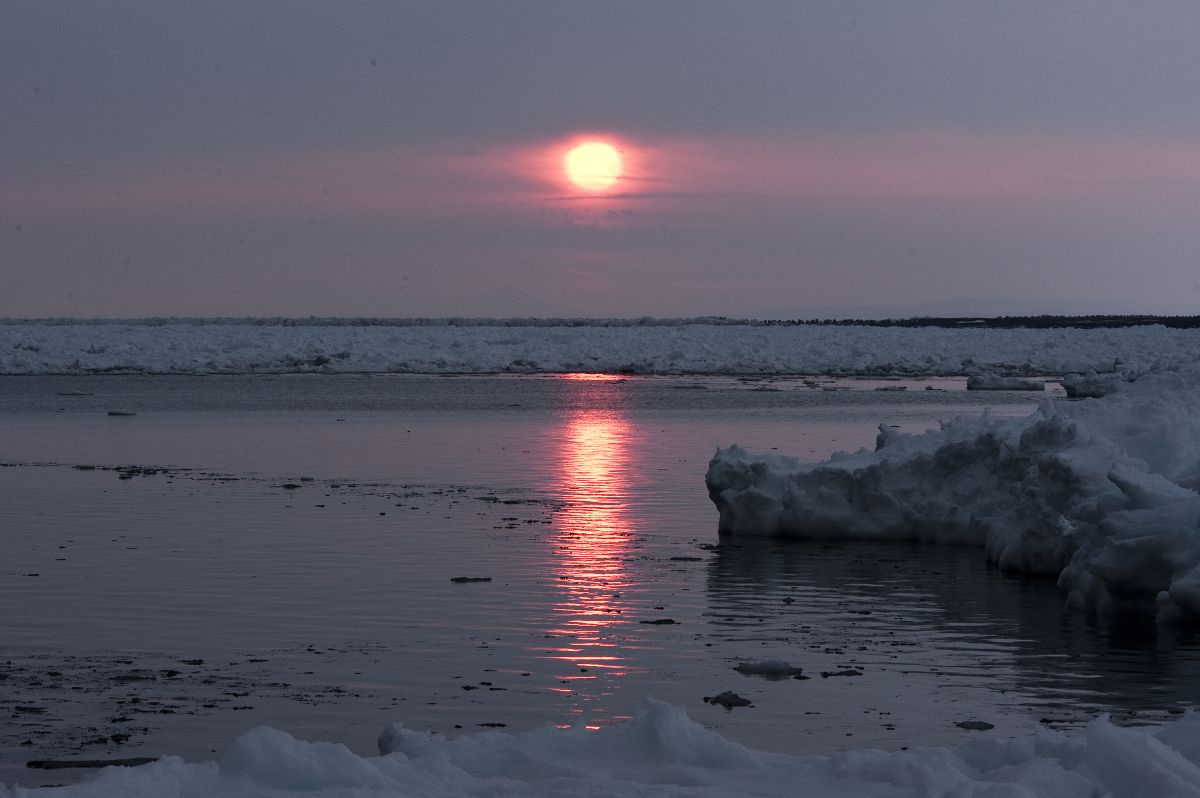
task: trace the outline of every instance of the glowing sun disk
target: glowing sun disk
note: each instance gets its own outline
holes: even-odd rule
[[[564,166],[567,177],[580,188],[590,191],[602,191],[612,186],[622,174],[623,165],[621,156],[617,149],[610,144],[599,141],[590,141],[579,144],[568,151],[564,159]]]

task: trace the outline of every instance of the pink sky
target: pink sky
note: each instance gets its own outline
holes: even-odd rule
[[[130,170],[78,180],[28,181],[0,184],[0,211],[14,215],[77,214],[95,218],[148,213],[191,213],[342,216],[367,220],[433,215],[448,218],[491,210],[503,213],[581,203],[596,206],[670,209],[698,202],[720,204],[734,197],[815,197],[920,200],[1014,200],[1103,206],[1124,203],[1192,201],[1200,195],[1200,139],[1152,140],[1113,137],[981,135],[925,130],[890,134],[826,137],[719,138],[638,142],[634,137],[594,133],[520,146],[498,146],[469,152],[405,149],[314,152]],[[572,143],[586,139],[612,141],[622,152],[626,170],[612,191],[586,193],[564,176],[561,159]]]
[[[0,213],[21,220],[23,237],[81,222],[97,230],[143,219],[169,227],[199,218],[218,229],[232,225],[259,231],[303,223],[369,230],[386,224],[436,232],[433,242],[401,241],[393,250],[336,236],[340,246],[302,251],[268,272],[285,284],[279,305],[261,312],[367,315],[487,315],[488,297],[500,297],[513,314],[587,315],[724,313],[734,315],[817,304],[849,304],[839,274],[859,282],[861,303],[920,302],[929,288],[913,285],[913,269],[958,295],[1003,295],[1021,286],[1045,284],[1043,295],[1087,293],[1097,288],[1149,302],[1165,299],[1130,277],[1090,276],[1087,263],[1066,270],[1067,286],[1055,288],[1043,253],[1067,239],[1130,237],[1156,230],[1168,237],[1187,236],[1200,200],[1200,142],[1112,137],[984,135],[930,130],[875,135],[653,139],[592,132],[516,145],[311,152],[138,167],[77,179],[0,184]],[[146,255],[117,254],[137,246],[110,245],[97,267],[107,276],[84,295],[110,294],[120,316],[154,312],[188,315],[253,314],[258,306],[225,298],[218,306],[185,300],[206,295],[213,256],[199,274],[167,270],[192,290],[174,298],[165,284],[141,303],[121,303],[133,290],[113,265],[171,257],[161,241]],[[585,138],[613,141],[624,154],[626,172],[611,191],[590,193],[573,186],[563,174],[562,157],[571,144]],[[235,268],[258,270],[263,246],[216,256],[228,284],[249,297],[259,282]],[[1199,291],[1181,268],[1172,295],[1188,299]],[[55,314],[54,306],[8,304],[6,314]],[[982,256],[957,240],[965,232],[994,243]],[[340,265],[323,277],[310,254],[318,252]],[[355,285],[393,285],[368,303]],[[759,280],[747,279],[743,264],[752,258]],[[981,276],[962,263],[992,263]],[[300,301],[300,288],[324,302]],[[857,237],[880,242],[865,248]]]
[[[8,100],[0,120],[0,270],[0,315],[785,315],[833,308],[979,307],[978,299],[1006,309],[1200,312],[1200,113],[1192,76],[1200,72],[1200,5],[1164,0],[1150,12],[1116,0],[1097,0],[1072,11],[1035,2],[867,4],[822,0],[800,3],[487,4],[421,3],[343,7],[226,0],[158,8],[117,0],[112,4],[17,3],[0,26],[0,82]],[[572,142],[611,139],[624,153],[627,171],[612,192],[590,196],[564,179],[561,157]]]

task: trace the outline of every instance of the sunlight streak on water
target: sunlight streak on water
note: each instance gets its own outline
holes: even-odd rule
[[[566,505],[556,517],[556,533],[552,541],[558,557],[556,575],[564,593],[554,609],[559,621],[549,633],[569,639],[571,646],[560,648],[557,657],[582,669],[607,671],[612,678],[625,675],[627,664],[612,635],[625,622],[619,617],[626,607],[620,596],[629,586],[625,564],[632,528],[628,505],[628,474],[633,466],[628,445],[630,426],[617,412],[601,410],[573,412],[567,419],[558,452],[561,480],[554,491],[565,499]]]

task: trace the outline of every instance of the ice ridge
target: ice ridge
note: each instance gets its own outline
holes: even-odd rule
[[[724,535],[912,540],[977,545],[1002,569],[1054,575],[1072,603],[1095,609],[1135,608],[1140,611],[1200,616],[1200,386],[1200,370],[1152,374],[1116,386],[1104,399],[1049,400],[1024,419],[958,418],[924,434],[906,434],[882,425],[875,450],[836,454],[824,463],[808,464],[783,456],[751,454],[736,446],[716,451],[705,476],[709,494],[719,510],[719,530]]]

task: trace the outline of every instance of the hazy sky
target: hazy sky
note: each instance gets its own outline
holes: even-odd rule
[[[852,2],[491,2],[113,1],[4,0],[0,7],[0,316],[295,315],[777,316],[871,306],[895,312],[1200,311],[1200,2],[1174,2]],[[621,150],[625,172],[608,191],[586,192],[568,181],[561,163],[571,144],[604,140]]]

